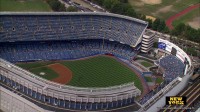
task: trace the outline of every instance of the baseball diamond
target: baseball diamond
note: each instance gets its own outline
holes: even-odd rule
[[[29,66],[32,68],[26,69],[35,74],[41,77],[40,72],[45,72],[40,68],[46,67],[50,68],[54,70],[52,75],[51,73],[52,71],[48,72],[47,76],[44,76],[44,78],[48,79],[49,75],[50,77],[54,75],[54,71],[63,72],[61,73],[57,73],[61,75],[61,78],[59,78],[58,74],[56,79],[59,81],[55,81],[55,77],[52,81],[73,86],[80,87],[106,87],[124,84],[124,83],[135,82],[136,87],[140,89],[142,92],[142,86],[139,79],[135,74],[134,71],[128,68],[122,63],[117,60],[119,59],[112,57],[114,56],[96,55],[98,56],[92,56],[90,57],[73,60],[53,61],[54,62],[45,61],[41,62],[19,63],[16,65],[27,68]],[[68,81],[68,83],[61,83],[58,79]],[[34,65],[38,65],[39,66],[32,67]],[[61,70],[56,70],[56,69],[60,69]],[[66,77],[67,78],[62,78],[62,77]],[[36,63],[41,63],[39,64]],[[67,70],[64,69],[69,69]]]

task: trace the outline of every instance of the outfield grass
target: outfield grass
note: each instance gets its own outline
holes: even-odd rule
[[[73,73],[73,77],[72,79],[69,83],[69,85],[77,86],[82,87],[104,87],[118,85],[129,82],[133,82],[134,81],[136,86],[141,90],[142,90],[142,86],[139,79],[135,73],[124,65],[120,63],[116,60],[115,59],[102,56],[98,56],[100,57],[91,58],[86,60],[71,61],[61,62],[61,63],[71,69]]]
[[[140,0],[128,0],[129,2],[133,7],[136,11],[146,15],[149,15],[154,17],[158,17],[165,20],[167,19],[171,16],[177,13],[178,12],[179,12],[193,4],[195,4],[199,3],[199,0],[162,0],[162,2],[163,3],[154,5],[146,4],[142,4],[144,3]],[[169,8],[166,8],[166,6],[169,6]]]
[[[95,57],[87,59],[82,60],[66,61],[62,61],[56,62],[64,65],[69,68],[72,72],[73,73],[72,80],[67,84],[70,85],[80,87],[106,87],[110,86],[119,85],[130,82],[134,82],[136,87],[140,89],[142,92],[142,85],[139,79],[135,73],[130,69],[126,66],[117,61],[116,59],[105,56],[97,56],[99,57]],[[16,64],[20,66],[23,68],[29,68],[30,70],[31,72],[38,73],[43,72],[48,68],[44,68],[41,66],[45,66],[49,64],[52,64],[52,62],[36,62],[34,63],[23,63],[22,65],[18,64]],[[39,67],[39,69],[30,69],[32,67]],[[46,78],[47,80],[47,77],[43,77]]]
[[[23,12],[32,11],[51,11],[51,9],[47,3],[46,4],[45,0],[0,0],[0,11],[25,11]]]
[[[154,65],[153,64],[149,62],[145,61],[143,61],[139,63],[145,67],[149,67]]]

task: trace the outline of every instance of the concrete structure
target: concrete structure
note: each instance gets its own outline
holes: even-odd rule
[[[155,33],[148,30],[147,29],[143,36],[142,41],[141,52],[147,53],[148,52],[149,52],[152,47],[153,46]]]

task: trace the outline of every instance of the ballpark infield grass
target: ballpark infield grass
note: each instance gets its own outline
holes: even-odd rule
[[[45,0],[0,0],[0,11],[25,11],[23,12],[32,11],[51,11],[51,9],[47,3],[46,4]]]
[[[46,66],[41,67],[35,68],[34,68],[29,71],[39,76],[48,80],[51,80],[57,78],[59,75],[54,71],[50,68]],[[43,75],[41,75],[41,72],[46,73]]]
[[[80,87],[106,87],[110,86],[119,85],[130,82],[134,82],[136,87],[140,89],[142,92],[142,85],[139,79],[135,73],[129,68],[125,65],[120,62],[116,59],[106,56],[96,56],[98,57],[93,57],[85,59],[78,60],[64,61],[58,61],[53,63],[58,63],[62,64],[67,67],[72,71],[73,75],[71,81],[67,84],[70,85]],[[29,68],[34,67],[31,71],[37,74],[38,73],[44,71],[40,68],[43,66],[47,66],[48,64],[52,64],[52,62],[32,62],[30,63],[22,63],[22,65],[21,65],[18,63],[17,65],[23,68]],[[51,72],[53,73],[51,70],[47,69],[46,69],[49,75]],[[49,79],[49,78],[45,76],[44,78]],[[38,68],[38,69],[36,68],[37,66]]]

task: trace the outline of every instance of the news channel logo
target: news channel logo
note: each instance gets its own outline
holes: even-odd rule
[[[186,105],[186,100],[188,99],[184,96],[167,96],[166,99],[166,105]]]

